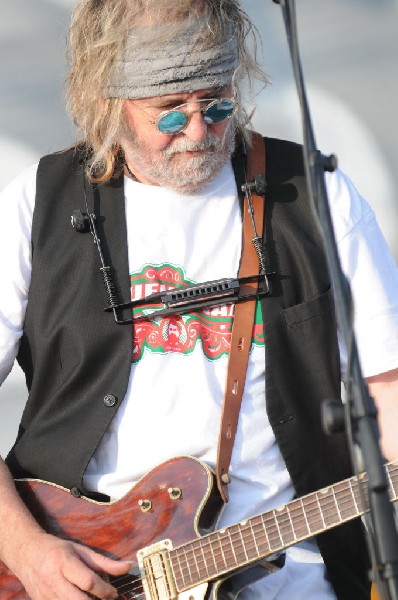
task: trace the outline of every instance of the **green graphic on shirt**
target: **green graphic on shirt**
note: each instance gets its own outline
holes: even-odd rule
[[[134,325],[133,362],[138,362],[146,351],[162,354],[173,352],[187,354],[193,352],[200,341],[205,357],[211,360],[217,360],[224,356],[229,354],[230,349],[232,325],[234,312],[234,304],[219,306],[188,314],[163,317],[155,320],[141,321]],[[131,291],[131,300],[137,300],[166,290],[191,286],[198,283],[189,279],[185,274],[183,268],[170,264],[165,263],[160,265],[144,265],[141,270],[130,275]],[[252,345],[264,346],[264,334],[261,310],[261,305],[257,302],[252,339]],[[143,315],[148,315],[162,308],[162,304],[151,304],[133,310],[134,316]]]

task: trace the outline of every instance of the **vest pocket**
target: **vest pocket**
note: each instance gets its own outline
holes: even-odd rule
[[[283,309],[284,318],[288,327],[297,327],[304,323],[313,320],[317,320],[320,316],[324,317],[327,315],[334,317],[334,304],[333,295],[330,285],[326,291],[311,299],[294,306]]]

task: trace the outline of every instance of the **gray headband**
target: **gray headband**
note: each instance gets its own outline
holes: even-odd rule
[[[221,41],[209,36],[205,47],[201,41],[208,27],[203,19],[189,25],[173,37],[157,44],[152,43],[154,39],[165,37],[161,34],[167,33],[167,25],[160,25],[132,30],[128,38],[122,59],[115,67],[105,92],[105,97],[132,98],[141,98],[193,91],[216,87],[223,87],[230,84],[232,76],[238,65],[238,53],[236,36],[231,28],[227,31]]]

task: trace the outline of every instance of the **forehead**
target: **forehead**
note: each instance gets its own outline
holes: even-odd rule
[[[225,96],[230,96],[233,87],[229,85],[224,87],[218,87],[208,88],[191,92],[184,92],[159,96],[148,97],[135,100],[135,102],[139,102],[148,106],[161,106],[169,104],[189,102],[191,100],[195,100],[205,98],[213,98]]]

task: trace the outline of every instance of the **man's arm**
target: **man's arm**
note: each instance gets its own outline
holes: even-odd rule
[[[3,460],[0,457],[0,558],[21,581],[32,600],[82,600],[88,598],[88,592],[99,598],[118,598],[117,593],[114,587],[105,582],[96,572],[101,572],[117,575],[125,574],[129,569],[129,563],[114,561],[78,544],[59,539],[43,531],[20,499],[9,471]]]
[[[398,368],[390,371],[373,376],[366,379],[369,389],[370,394],[373,398],[378,411],[378,420],[380,432],[380,439],[382,451],[387,460],[394,460],[398,458]]]

